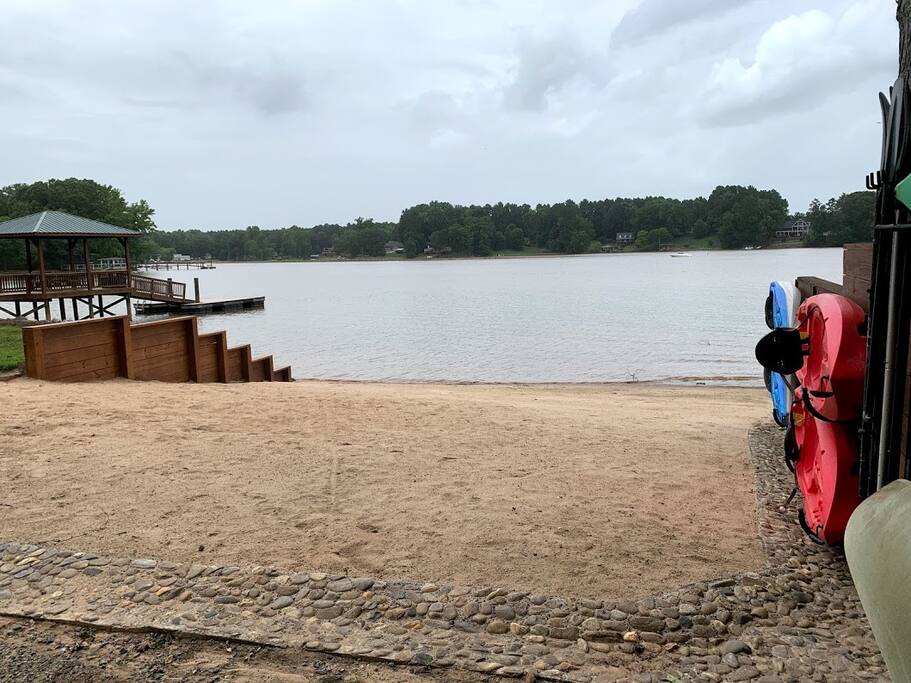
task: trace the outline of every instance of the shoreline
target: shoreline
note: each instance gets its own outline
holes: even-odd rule
[[[411,258],[396,256],[391,257],[383,256],[370,257],[366,256],[337,258],[249,260],[227,260],[211,259],[212,264],[264,264],[287,263],[328,263],[351,262],[377,262],[382,263],[405,262],[450,261],[476,260],[481,261],[497,260],[605,256],[659,254],[711,252],[741,252],[746,251],[757,252],[793,249],[841,249],[841,246],[808,246],[800,244],[771,245],[758,249],[749,250],[745,249],[699,248],[684,248],[660,251],[648,251],[626,250],[610,252],[570,254],[549,252],[545,253],[510,254],[483,256],[433,256],[429,258],[421,255]]]
[[[372,379],[305,377],[301,378],[293,377],[293,381],[297,383],[370,384],[384,385],[453,386],[539,388],[553,387],[558,388],[589,387],[598,387],[609,388],[618,386],[691,389],[696,388],[729,389],[747,390],[764,388],[760,377],[734,376],[727,377],[718,376],[714,377],[697,377],[665,378],[650,380],[636,380],[540,381],[419,379],[391,378]]]

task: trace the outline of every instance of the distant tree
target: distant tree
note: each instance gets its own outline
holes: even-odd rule
[[[0,188],[0,215],[9,219],[49,210],[56,210],[121,227],[135,230],[150,235],[155,232],[154,211],[145,200],[141,199],[134,203],[128,203],[119,189],[87,179],[68,178],[34,182],[29,184],[15,184]],[[24,263],[24,246],[20,244],[5,244],[0,250],[0,268],[20,268]],[[121,246],[111,240],[97,240],[91,244],[92,253],[99,256],[119,255]],[[49,241],[44,255],[51,265],[64,262],[65,244],[57,241]],[[132,241],[131,250],[138,259],[144,258],[153,244],[148,238]]]
[[[824,205],[817,199],[812,200],[805,217],[811,225],[805,242],[808,246],[840,246],[847,243],[871,241],[874,223],[875,193],[867,191],[859,191],[842,195],[838,198],[831,198]]]
[[[654,251],[659,249],[663,245],[670,243],[674,237],[667,228],[662,227],[651,230],[643,230],[638,233],[636,238],[635,245],[638,249],[646,251]]]

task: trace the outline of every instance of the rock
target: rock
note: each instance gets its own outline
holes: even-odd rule
[[[503,634],[507,633],[508,629],[508,625],[503,621],[499,619],[493,619],[487,625],[486,629],[488,633],[495,634]]]
[[[373,578],[363,577],[352,579],[352,582],[355,589],[362,592],[367,590],[371,588],[374,584]]]
[[[663,630],[664,624],[663,620],[658,618],[641,616],[631,616],[629,619],[630,626],[634,629],[644,631],[659,632]]]
[[[240,602],[240,600],[238,597],[229,595],[219,595],[214,598],[214,602],[218,604],[232,604]]]
[[[202,565],[195,564],[190,566],[187,572],[186,579],[193,579],[197,577],[202,574],[206,567]]]
[[[349,578],[345,578],[329,582],[327,585],[328,590],[338,593],[342,593],[351,589],[355,586]]]
[[[341,615],[343,611],[343,607],[337,605],[325,608],[315,608],[314,611],[315,616],[320,619],[327,620],[335,619]]]
[[[752,650],[749,645],[739,640],[732,639],[722,643],[719,649],[723,654],[732,654],[743,653],[750,654]]]
[[[639,634],[635,631],[631,630],[624,633],[623,636],[623,641],[632,643],[639,642]]]
[[[736,654],[728,652],[730,653],[725,653],[722,657],[722,662],[733,669],[738,668],[740,664]]]
[[[289,606],[293,603],[293,599],[288,596],[279,596],[272,601],[268,606],[271,610],[279,610]]]
[[[737,682],[738,681],[747,681],[759,677],[762,673],[755,667],[750,665],[741,667],[733,671],[726,676],[726,680]]]
[[[130,562],[130,566],[140,569],[154,569],[157,565],[157,561],[152,559],[135,559]],[[88,566],[88,562],[85,562],[86,566]]]
[[[516,615],[514,610],[511,606],[507,605],[497,605],[494,610],[494,614],[499,618],[506,621],[510,621],[514,619]]]

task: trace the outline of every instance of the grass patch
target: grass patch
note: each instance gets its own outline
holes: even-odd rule
[[[14,325],[0,325],[0,371],[12,370],[18,368],[24,361],[24,354],[21,328]]]

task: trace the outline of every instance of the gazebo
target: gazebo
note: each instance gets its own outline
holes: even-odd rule
[[[80,320],[79,302],[87,309],[87,318],[114,313],[111,308],[125,301],[129,315],[131,297],[160,301],[185,301],[185,284],[138,276],[132,273],[129,240],[141,236],[140,232],[56,211],[44,211],[0,223],[0,240],[25,240],[26,271],[0,273],[0,312],[18,317],[32,315],[36,320],[43,309],[46,320],[51,320],[51,300],[59,299],[60,319],[67,320],[65,300],[71,300],[73,320]],[[121,243],[123,258],[103,259],[100,268],[93,268],[89,248],[89,240],[112,239]],[[66,241],[67,269],[49,270],[46,266],[45,245],[50,240]],[[81,259],[74,258],[77,245],[81,245]],[[33,268],[37,259],[37,271]]]

